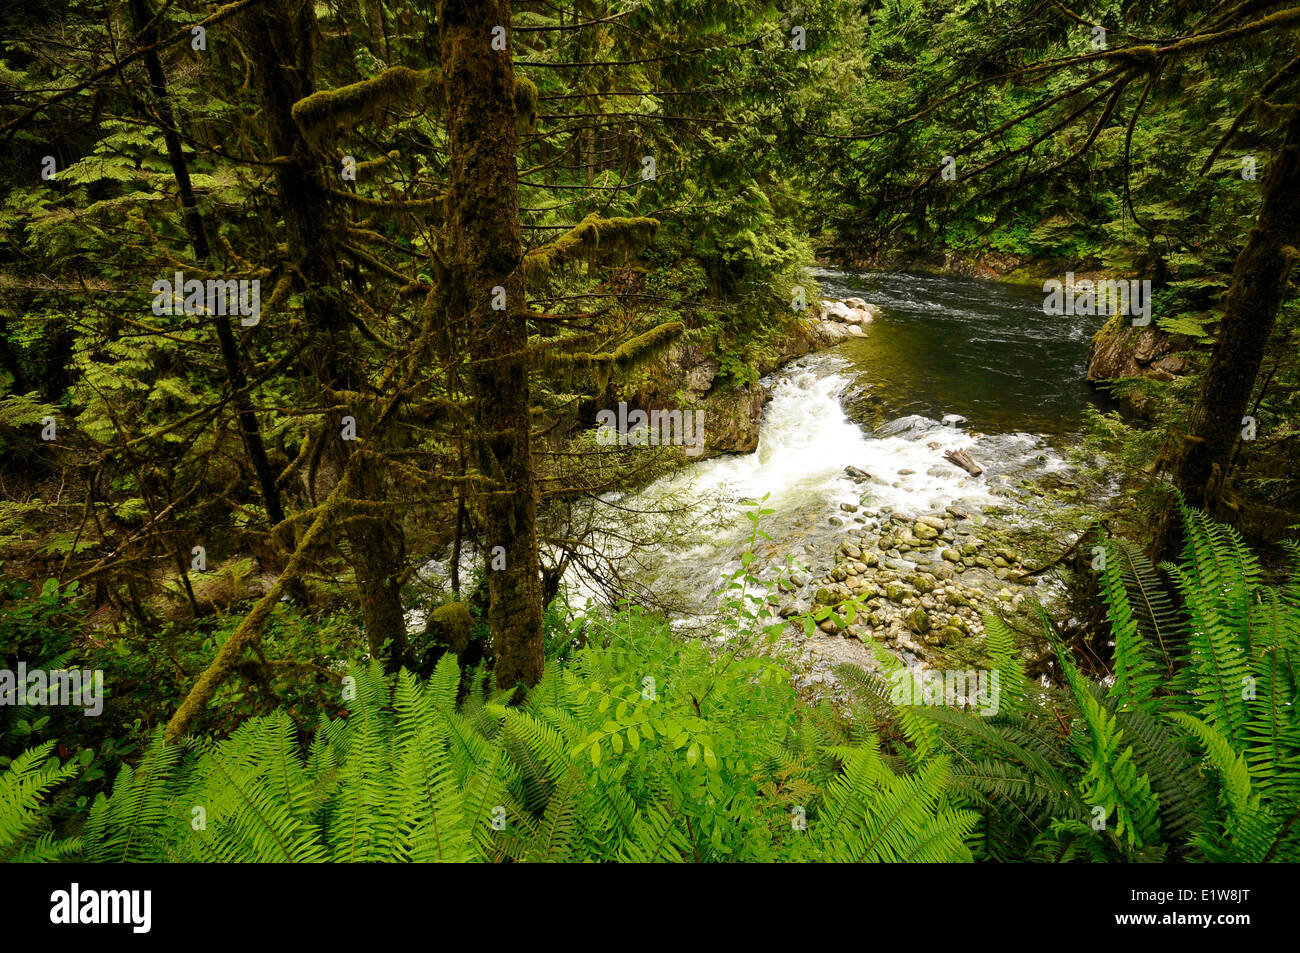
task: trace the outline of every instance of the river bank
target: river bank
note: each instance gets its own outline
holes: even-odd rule
[[[873,640],[916,668],[980,665],[984,613],[1002,614],[1023,630],[1037,631],[1035,601],[1053,604],[1064,590],[1059,577],[1030,574],[1055,559],[1072,541],[1055,512],[1062,499],[1100,501],[1109,490],[1068,459],[1082,426],[1083,410],[1101,399],[1085,382],[1089,342],[1099,322],[1077,317],[1045,324],[1038,292],[944,277],[907,275],[860,275],[822,270],[814,274],[826,299],[871,302],[876,319],[833,345],[795,359],[758,381],[764,400],[751,452],[717,455],[614,502],[619,508],[670,509],[683,499],[722,516],[683,544],[636,556],[640,588],[664,606],[680,631],[718,638],[716,588],[742,561],[749,544],[745,503],[764,498],[763,538],[755,546],[753,570],[774,589],[774,610],[792,621],[777,648],[797,672],[796,684],[810,694],[840,694],[833,668],[847,662],[871,668]],[[846,626],[827,618],[807,636],[799,616],[849,599],[859,604],[858,615]],[[965,450],[984,471],[973,477],[944,456]],[[598,581],[573,579],[572,591],[601,602]],[[787,556],[796,560],[793,573],[780,577]]]

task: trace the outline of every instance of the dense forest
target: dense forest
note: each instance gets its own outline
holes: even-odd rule
[[[437,0],[7,0],[0,12],[0,855],[5,861],[1264,862],[1300,860],[1300,299],[1300,7],[1291,0],[1054,3],[1037,0]]]

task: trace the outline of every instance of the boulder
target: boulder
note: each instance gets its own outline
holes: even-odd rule
[[[873,322],[879,308],[866,302],[860,298],[851,298],[844,301],[823,300],[821,311],[823,322],[831,322],[856,326]]]
[[[463,602],[452,602],[436,608],[429,613],[424,634],[433,641],[448,648],[458,655],[466,651],[471,638],[473,619],[468,606]]]
[[[815,595],[815,600],[817,604],[831,606],[836,605],[850,597],[847,587],[840,585],[831,585],[818,588]]]
[[[824,346],[833,346],[842,342],[849,336],[847,326],[830,321],[822,321],[815,325],[814,331],[819,343]]]
[[[1168,334],[1154,325],[1133,327],[1130,315],[1116,314],[1092,338],[1087,375],[1088,382],[1096,382],[1138,377],[1167,381],[1187,371],[1190,361],[1182,352],[1193,346],[1190,338]],[[1149,412],[1153,404],[1150,398],[1132,397],[1122,402],[1140,415]]]

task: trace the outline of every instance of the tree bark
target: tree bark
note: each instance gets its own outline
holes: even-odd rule
[[[1282,147],[1266,168],[1258,218],[1236,260],[1219,332],[1174,470],[1173,482],[1189,504],[1222,519],[1220,501],[1233,449],[1242,432],[1243,422],[1285,292],[1300,239],[1300,114],[1292,113]],[[1181,534],[1172,500],[1161,517],[1152,549],[1159,560],[1175,556]]]
[[[348,307],[341,290],[343,270],[335,237],[343,228],[332,214],[326,178],[330,158],[311,147],[292,116],[293,105],[313,92],[316,26],[312,7],[287,0],[269,0],[252,21],[257,78],[272,154],[290,160],[276,164],[281,210],[286,225],[291,270],[300,278],[306,328],[310,329],[302,360],[324,392],[324,404],[331,405],[330,392],[359,391],[366,372],[353,357]],[[376,658],[387,644],[387,662],[391,669],[412,661],[399,591],[406,552],[400,520],[357,517],[348,520],[349,559],[354,571],[368,641]],[[337,475],[341,475],[355,446],[342,438],[342,411],[333,410],[324,416],[323,452]],[[378,468],[384,446],[376,434],[372,460],[362,461],[355,488],[359,498],[381,503],[387,497],[387,483]],[[362,407],[353,410],[359,436],[364,432]]]
[[[438,8],[450,147],[448,237],[450,267],[444,301],[449,319],[464,316],[470,329],[471,387],[476,428],[474,461],[480,473],[492,480],[492,488],[480,495],[481,530],[487,558],[488,610],[498,686],[505,688],[536,685],[543,672],[542,611],[536,531],[536,491],[530,440],[527,313],[520,265],[523,255],[518,199],[515,80],[510,49],[492,50],[492,28],[511,24],[509,0],[442,0]],[[505,309],[492,310],[495,287],[505,288]]]

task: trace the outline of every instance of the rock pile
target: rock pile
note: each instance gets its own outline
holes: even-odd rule
[[[814,334],[821,343],[828,346],[839,343],[847,338],[864,336],[862,326],[873,322],[880,309],[860,298],[852,297],[839,301],[823,300],[819,309],[814,312],[812,324]]]
[[[1022,557],[1000,539],[1003,530],[979,509],[950,506],[942,512],[909,515],[890,511],[890,507],[863,510],[864,524],[845,527],[832,567],[823,573],[793,573],[783,584],[782,616],[789,618],[821,605],[833,606],[858,597],[861,605],[854,620],[842,628],[833,618],[822,621],[811,639],[792,635],[802,649],[806,671],[796,679],[799,687],[834,686],[833,665],[849,662],[871,669],[876,667],[863,640],[877,639],[910,664],[923,669],[941,666],[943,658],[980,656],[984,613],[995,608],[1010,615],[1018,611],[1037,579],[1026,575]]]

